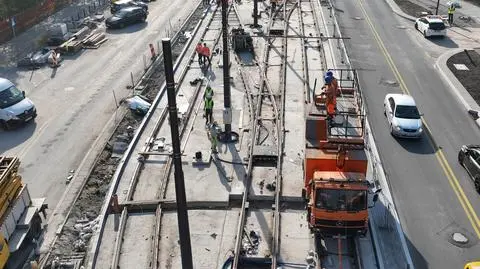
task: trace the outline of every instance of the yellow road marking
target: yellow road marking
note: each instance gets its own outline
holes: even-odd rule
[[[442,149],[437,147],[433,137],[431,137],[431,146],[436,149],[435,155],[442,168],[444,173],[448,180],[469,220],[478,238],[480,239],[480,221],[471,204],[464,192],[458,180],[445,157]],[[402,92],[406,94],[411,95],[401,75],[392,58],[375,28],[363,5],[362,0],[358,0],[361,9],[376,41],[390,68],[399,82]],[[423,116],[422,117],[422,122],[426,130],[432,135],[432,133]]]

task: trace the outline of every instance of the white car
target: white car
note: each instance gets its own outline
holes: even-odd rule
[[[394,136],[409,138],[420,138],[423,132],[421,115],[418,110],[414,100],[411,96],[403,94],[387,94],[384,101],[384,113],[387,119],[390,129],[391,134]]]
[[[417,19],[415,23],[415,28],[423,34],[425,38],[433,36],[439,36],[443,37],[446,36],[447,28],[441,16],[432,15],[428,15],[424,17],[422,17]]]

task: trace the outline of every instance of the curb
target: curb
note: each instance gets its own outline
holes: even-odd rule
[[[460,103],[464,106],[466,111],[468,112],[471,110],[476,111],[480,111],[480,107],[472,97],[461,83],[449,69],[446,63],[449,58],[458,53],[463,51],[465,48],[460,48],[456,49],[452,49],[440,55],[434,65],[435,70],[437,71],[444,82],[450,89],[452,93],[454,93]],[[475,120],[476,124],[480,127],[480,119]]]
[[[385,0],[388,5],[389,5],[393,12],[399,16],[404,18],[410,21],[415,22],[416,20],[416,18],[412,16],[407,14],[401,10],[399,6],[393,1],[395,0]]]

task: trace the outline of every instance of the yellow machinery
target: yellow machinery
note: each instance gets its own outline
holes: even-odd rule
[[[41,211],[45,215],[44,210],[49,207],[44,203],[46,198],[32,199],[26,184],[24,184],[21,177],[18,173],[18,168],[20,164],[20,160],[16,157],[10,157],[0,156],[0,269],[7,268],[15,268],[22,264],[28,258],[35,247],[33,243],[33,239],[38,239],[42,231],[42,219],[39,214]]]

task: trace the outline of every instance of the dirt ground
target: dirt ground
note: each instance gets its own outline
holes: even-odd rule
[[[447,66],[456,77],[462,84],[470,94],[476,102],[480,105],[480,55],[478,51],[472,50],[467,50],[468,54],[465,51],[456,54],[447,60]],[[457,70],[453,64],[465,64],[469,71]]]

